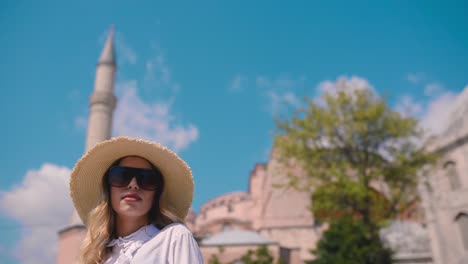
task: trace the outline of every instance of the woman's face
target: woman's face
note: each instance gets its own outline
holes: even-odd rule
[[[144,217],[146,217],[152,206],[155,191],[144,190],[139,187],[135,178],[134,177],[126,187],[118,187],[110,186],[110,193],[111,205],[119,218],[125,219],[129,219],[133,218],[138,219]],[[124,157],[120,162],[118,166],[148,169],[152,169],[152,168],[149,162],[142,158],[134,156]]]

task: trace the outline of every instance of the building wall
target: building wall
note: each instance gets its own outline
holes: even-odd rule
[[[252,221],[252,213],[255,209],[254,204],[249,194],[244,192],[237,192],[220,196],[204,204],[201,208],[200,213],[196,216],[195,223],[195,227],[192,231],[198,236],[202,237],[218,233],[222,230],[224,225],[228,225],[242,229],[251,229]]]
[[[299,226],[313,226],[313,218],[309,209],[310,207],[310,194],[307,192],[300,192],[291,188],[286,188],[283,186],[287,183],[288,173],[294,173],[282,168],[278,162],[274,159],[269,161],[267,168],[267,175],[265,182],[261,204],[261,223],[260,228],[286,227]]]
[[[262,229],[259,231],[260,235],[267,237],[274,241],[280,244],[281,247],[292,249],[296,249],[298,257],[301,261],[313,259],[313,256],[310,252],[310,250],[314,249],[320,238],[322,232],[310,227],[288,227],[286,228],[272,228]]]
[[[439,163],[434,167],[429,176],[424,195],[425,199],[425,206],[429,231],[430,235],[434,260],[434,264],[457,263],[461,263],[462,259],[467,257],[468,253],[465,247],[459,224],[456,220],[457,215],[461,213],[468,213],[468,144],[461,142],[449,148],[445,148],[443,155]],[[444,143],[437,146],[440,149],[448,146],[452,142],[443,140],[438,141]],[[460,183],[453,186],[450,178],[455,175]],[[448,164],[452,162],[454,170],[450,170]]]
[[[266,164],[256,164],[249,177],[249,192],[242,192],[232,193],[220,196],[204,204],[196,218],[194,232],[200,239],[221,232],[226,225],[232,228],[245,229],[259,232],[263,236],[277,243],[282,247],[292,250],[291,258],[301,260],[294,263],[301,263],[305,260],[311,259],[310,249],[314,247],[320,236],[321,229],[314,226],[314,221],[309,209],[310,205],[310,197],[308,193],[282,187],[280,185],[286,182],[287,176],[281,168],[276,160],[272,159]],[[202,254],[210,254],[205,252]]]
[[[70,260],[77,260],[79,255],[79,250],[83,240],[84,240],[86,234],[86,230],[83,226],[78,228],[72,228],[66,232],[62,232],[59,234],[60,242],[58,245],[57,256],[57,260],[56,258],[57,263],[70,263]]]

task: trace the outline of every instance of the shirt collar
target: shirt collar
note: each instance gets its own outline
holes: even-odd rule
[[[127,236],[123,237],[119,237],[115,239],[113,239],[108,243],[107,247],[112,247],[116,245],[121,246],[125,246],[136,242],[141,244],[144,243],[149,240],[153,237],[159,232],[158,228],[151,224],[148,225],[143,227],[139,229],[133,233]]]

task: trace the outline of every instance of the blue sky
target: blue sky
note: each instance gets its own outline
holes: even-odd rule
[[[0,4],[0,57],[0,85],[2,92],[0,99],[1,136],[4,140],[0,160],[3,170],[0,176],[0,256],[7,261],[29,263],[28,258],[17,254],[19,248],[46,260],[51,256],[25,242],[32,233],[45,234],[68,220],[46,217],[33,218],[26,212],[35,212],[27,206],[47,198],[51,202],[40,209],[44,212],[55,206],[54,216],[63,216],[69,213],[59,209],[68,205],[61,202],[66,194],[67,173],[84,151],[88,98],[93,88],[96,63],[111,24],[115,25],[118,62],[117,90],[120,124],[115,126],[114,134],[142,135],[163,142],[176,149],[192,168],[196,183],[196,188],[193,206],[196,211],[205,202],[223,193],[247,189],[249,174],[255,163],[267,161],[271,146],[275,115],[284,114],[284,109],[277,103],[283,100],[293,101],[302,96],[316,96],[322,88],[340,78],[346,82],[370,84],[381,94],[390,93],[389,101],[396,108],[404,105],[413,109],[415,114],[436,130],[444,121],[439,115],[468,83],[468,31],[467,4],[463,1],[389,1],[385,4],[374,1],[356,1],[352,3],[299,1],[209,1],[201,2],[116,1],[11,1]],[[131,123],[129,115],[142,110],[148,111],[142,117],[165,128]],[[56,178],[65,184],[35,187]]]

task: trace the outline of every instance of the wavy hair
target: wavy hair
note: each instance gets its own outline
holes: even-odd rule
[[[88,220],[87,233],[81,247],[81,250],[78,263],[83,264],[101,264],[106,260],[112,249],[106,246],[112,239],[116,238],[115,227],[115,212],[112,208],[110,201],[110,188],[107,182],[108,172],[107,170],[102,180],[102,187],[101,200],[97,206],[90,212]],[[171,212],[160,207],[160,203],[159,203],[162,192],[164,189],[164,180],[162,177],[158,177],[157,186],[162,186],[156,190],[151,208],[148,214],[149,222],[158,228],[161,229],[170,224],[175,223],[184,223],[184,221]],[[117,166],[124,157],[122,157],[113,163],[111,166]],[[152,169],[159,172],[158,168],[148,161],[151,165]],[[159,173],[158,175],[163,175]]]

